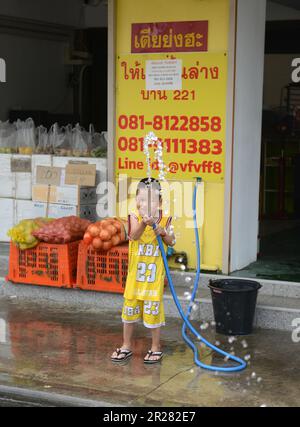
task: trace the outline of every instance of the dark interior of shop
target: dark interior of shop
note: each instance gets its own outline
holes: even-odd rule
[[[266,22],[264,91],[262,126],[260,193],[258,252],[258,260],[237,274],[278,280],[299,281],[300,277],[300,135],[300,83],[294,83],[291,77],[293,69],[292,60],[300,57],[300,18],[295,20],[295,14],[300,15],[300,1],[275,1],[281,6],[289,6],[292,19],[271,20]]]
[[[92,1],[75,0],[70,2],[44,2],[45,10],[33,8],[32,14],[29,9],[16,8],[15,17],[13,5],[3,1],[3,14],[1,18],[1,31],[4,45],[6,41],[8,62],[16,66],[14,70],[7,69],[8,79],[1,105],[0,120],[13,122],[17,120],[33,119],[35,126],[44,125],[48,130],[55,122],[60,126],[70,125],[74,126],[78,123],[86,129],[92,124],[96,132],[107,131],[107,1]],[[23,82],[23,88],[17,92],[11,86],[12,80],[17,81],[19,85]],[[22,42],[29,52],[27,58],[19,58],[26,53],[22,50]],[[25,94],[31,90],[36,92],[31,98]],[[27,87],[24,87],[25,77],[28,77]],[[18,66],[23,60],[24,70]],[[5,46],[0,45],[2,52],[6,50]],[[5,16],[6,8],[9,14]],[[48,80],[49,86],[45,84]]]

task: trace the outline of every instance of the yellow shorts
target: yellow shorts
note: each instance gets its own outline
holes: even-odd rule
[[[145,327],[150,328],[157,328],[165,325],[165,319],[163,302],[151,301],[135,300],[131,300],[125,299],[122,312],[122,319],[123,323],[133,323],[137,322],[142,319]]]

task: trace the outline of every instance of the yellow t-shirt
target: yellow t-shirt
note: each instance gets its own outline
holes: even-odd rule
[[[134,299],[152,301],[161,301],[163,295],[165,272],[163,260],[155,233],[152,227],[147,225],[139,240],[133,240],[129,240],[129,254],[128,271],[125,290],[124,294],[124,298],[133,300]],[[163,217],[161,209],[156,224],[167,229],[171,222],[172,217]],[[137,212],[133,212],[128,216],[129,226],[128,234],[130,239],[130,216],[133,214],[140,223],[143,219]],[[165,252],[168,246],[163,242]]]

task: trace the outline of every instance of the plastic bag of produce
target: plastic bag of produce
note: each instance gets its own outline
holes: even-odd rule
[[[16,129],[16,145],[20,154],[29,155],[33,154],[35,150],[36,143],[36,139],[35,126],[33,121],[30,117],[26,121],[22,121],[18,119],[15,123]]]
[[[89,132],[88,132],[77,123],[75,127],[73,128],[72,133],[72,144],[73,156],[78,157],[85,157],[90,156],[91,145],[90,136]]]
[[[72,157],[72,126],[68,125],[60,128],[56,122],[55,124],[51,126],[49,133],[49,143],[52,148],[55,155],[62,156],[67,156]]]
[[[111,218],[107,218],[92,224],[88,227],[84,235],[83,240],[87,245],[91,245],[94,249],[101,250],[108,250],[128,240],[128,228],[127,221],[121,219],[116,217]]]
[[[0,153],[3,154],[15,153],[17,152],[16,143],[16,130],[15,126],[8,121],[4,122],[0,122]]]
[[[70,216],[57,219],[33,232],[33,236],[42,241],[49,243],[63,244],[82,239],[88,227],[91,223],[90,221],[74,216]]]
[[[7,234],[11,238],[12,242],[16,245],[22,250],[32,248],[36,246],[40,241],[31,233],[53,220],[49,218],[35,218],[33,219],[26,219],[21,221],[15,226],[10,229]]]
[[[50,145],[49,138],[47,128],[41,125],[42,126],[40,126],[36,128],[37,142],[35,153],[40,154],[52,154],[51,143]]]
[[[90,132],[92,136],[92,149],[91,153],[92,157],[96,157],[100,158],[107,157],[107,132],[103,132],[99,133],[93,131],[93,127],[92,129],[90,125]]]

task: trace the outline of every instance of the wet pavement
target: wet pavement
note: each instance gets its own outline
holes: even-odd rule
[[[300,406],[299,384],[300,380],[300,343],[293,343],[291,333],[268,330],[256,330],[251,336],[239,337],[231,344],[228,337],[216,335],[212,326],[202,331],[204,336],[213,342],[220,341],[222,348],[242,357],[250,356],[249,365],[245,371],[235,374],[216,374],[199,368],[194,365],[192,352],[183,342],[181,336],[181,322],[175,319],[167,319],[167,326],[163,329],[162,340],[165,357],[160,365],[148,366],[143,364],[143,358],[150,345],[150,334],[142,325],[138,325],[133,347],[134,355],[132,359],[123,365],[111,364],[110,357],[112,350],[120,345],[122,340],[122,327],[119,314],[91,309],[87,310],[37,303],[29,303],[17,298],[0,298],[0,406],[23,406],[18,397],[13,398],[10,392],[10,402],[5,400],[3,389],[12,390],[31,390],[32,398],[28,400],[28,406],[37,405],[46,405],[42,395],[65,396],[71,406],[73,398],[73,406],[80,405],[80,398],[102,406],[106,404],[135,406]],[[209,364],[228,364],[205,348],[200,348],[201,360]],[[59,406],[53,397],[52,406]]]

